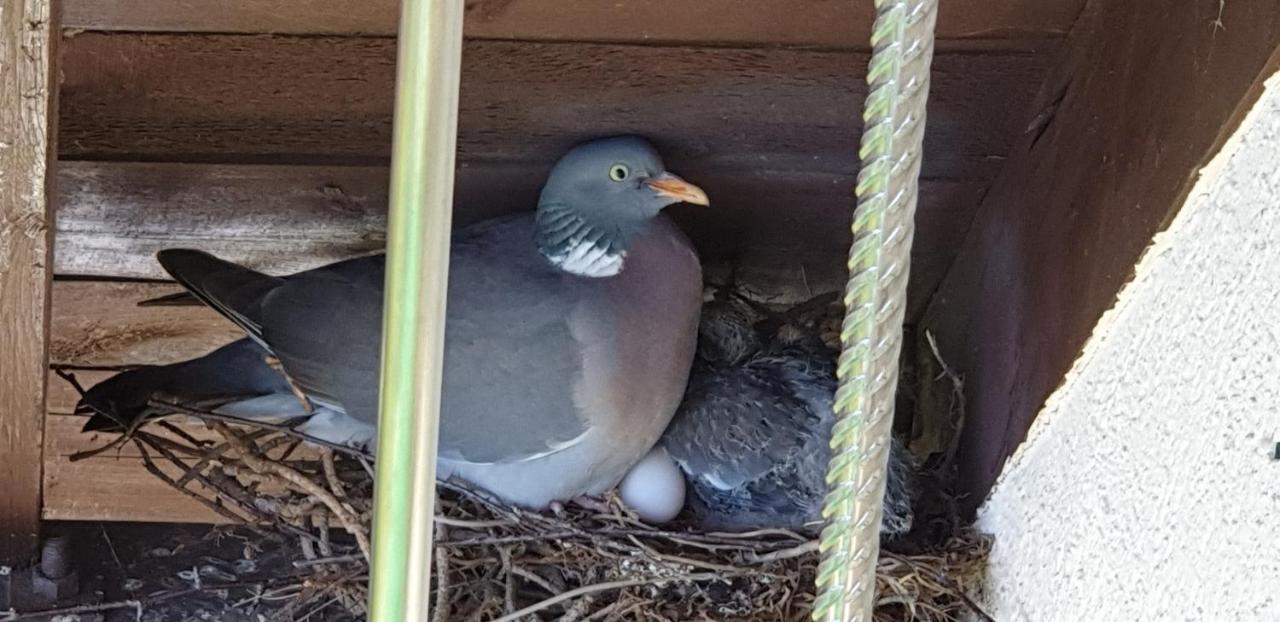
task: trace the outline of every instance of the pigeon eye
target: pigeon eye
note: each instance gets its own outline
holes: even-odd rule
[[[630,174],[629,168],[624,165],[620,164],[615,164],[609,168],[609,175],[610,179],[616,182],[620,182],[626,180]]]

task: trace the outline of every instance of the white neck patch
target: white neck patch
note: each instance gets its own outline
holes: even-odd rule
[[[607,247],[603,248],[588,240],[580,240],[570,246],[566,253],[546,256],[555,266],[569,273],[584,277],[599,278],[615,276],[622,271],[626,253],[623,251],[615,254],[608,252]]]

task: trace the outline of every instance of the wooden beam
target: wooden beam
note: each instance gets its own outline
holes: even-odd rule
[[[202,355],[221,345],[242,337],[243,332],[209,308],[201,306],[181,307],[135,307],[138,301],[182,290],[174,284],[129,282],[95,282],[57,281],[53,288],[53,315],[49,346],[49,358],[51,364],[75,367],[108,367],[176,362]]]
[[[465,45],[459,141],[460,162],[497,161],[548,164],[576,141],[608,134],[639,132],[656,141],[674,170],[713,169],[723,172],[773,170],[844,174],[855,170],[860,111],[865,92],[866,53],[779,49],[692,48],[494,41],[472,41]],[[385,163],[391,142],[394,45],[393,39],[82,33],[66,40],[60,154],[65,159],[289,163]],[[931,179],[990,180],[1000,168],[1014,130],[1011,112],[1026,109],[1049,62],[1043,53],[940,53],[934,62],[924,176]]]
[[[0,0],[0,345],[0,456],[0,565],[26,562],[34,551],[39,532],[42,428],[45,399],[45,386],[53,214],[46,194],[56,121],[55,47],[58,15],[49,0]]]
[[[384,241],[387,170],[381,167],[288,166],[91,162],[61,162],[57,168],[57,273],[62,275],[166,279],[153,254],[162,248],[194,246],[271,273],[288,273],[381,249]],[[854,178],[850,175],[778,173],[757,169],[736,174],[695,169],[679,171],[709,190],[715,209],[680,209],[674,212],[710,262],[736,257],[745,278],[783,302],[807,295],[805,289],[838,288],[843,279]],[[909,312],[916,318],[953,258],[983,191],[981,182],[925,181],[919,217]],[[547,166],[487,164],[462,167],[457,175],[457,224],[462,225],[501,214],[532,208]],[[67,304],[85,305],[85,318],[93,322],[104,304],[95,295]],[[55,342],[89,347],[84,333],[69,337],[55,331]],[[59,302],[55,310],[61,317],[73,311]]]
[[[159,249],[193,246],[272,273],[288,273],[383,249],[385,240],[388,170],[384,167],[280,166],[161,163],[63,162],[57,164],[58,254],[55,266],[57,274],[120,278],[169,279],[153,256]],[[493,209],[501,209],[505,203],[499,200]]]
[[[807,2],[801,7],[773,0],[510,0],[477,0],[467,3],[466,36],[473,38],[532,40],[567,40],[633,43],[756,44],[864,48],[874,14],[870,3],[828,1]],[[355,3],[338,0],[306,0],[285,5],[272,0],[67,0],[66,27],[87,30],[247,33],[395,35],[397,3],[392,0],[370,0]],[[938,25],[940,39],[1063,34],[1069,29],[1085,0],[991,0],[983,2],[943,3]]]
[[[1201,166],[1212,156],[1260,91],[1259,76],[1268,75],[1280,37],[1280,15],[1273,0],[1165,4],[1113,0],[1093,2],[1068,40],[1066,54],[1041,91],[1033,111],[1037,113],[980,208],[962,250],[930,306],[922,328],[936,333],[944,358],[964,373],[970,418],[964,431],[960,467],[969,509],[981,502],[1013,449],[1022,442],[1031,421],[1074,360],[1101,314],[1110,307],[1141,253],[1182,202]]]

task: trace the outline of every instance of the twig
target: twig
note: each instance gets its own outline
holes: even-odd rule
[[[191,444],[194,447],[202,447],[208,444],[197,439],[182,429],[165,420],[157,420],[157,424],[166,430]]]
[[[925,331],[925,336],[933,355],[941,370],[935,380],[939,380],[946,376],[952,386],[952,397],[950,405],[952,412],[952,437],[949,441],[945,456],[944,464],[949,465],[954,463],[956,455],[959,449],[960,432],[965,424],[966,416],[964,390],[964,380],[945,360],[942,356],[935,337],[931,331]]]
[[[513,575],[511,571],[512,565],[510,549],[501,546],[498,551],[502,563],[504,582],[504,613],[508,615],[512,621],[521,617],[509,615],[515,610],[514,599],[514,586]],[[508,619],[504,617],[503,620]]]
[[[437,580],[436,598],[433,604],[433,622],[446,622],[451,611],[449,553],[446,547],[435,547],[435,573]],[[447,539],[448,526],[437,523],[435,537],[438,541]]]
[[[370,457],[363,455],[357,455],[356,458],[359,463],[371,479],[375,477],[375,473],[370,461]]]
[[[334,554],[331,546],[327,511],[320,507],[317,507],[312,511],[311,522],[313,529],[319,532],[318,544],[320,548],[320,554],[326,557],[330,557]]]
[[[291,564],[296,568],[307,568],[322,565],[344,564],[348,563],[365,561],[364,555],[346,555],[295,561]]]
[[[707,570],[718,571],[724,576],[735,576],[748,573],[757,574],[758,570],[748,569],[694,559],[676,555],[661,553],[642,543],[634,536],[627,537],[638,548],[654,559],[670,563],[690,566]]]
[[[119,569],[123,569],[124,566],[105,527],[105,523],[99,522],[100,531],[114,562]]]
[[[310,415],[314,414],[314,407],[311,401],[301,388],[286,371],[280,360],[276,356],[269,355],[264,358],[264,363],[281,375],[284,379],[294,396],[301,404],[306,414]]]
[[[85,605],[55,609],[20,612],[13,611],[5,612],[0,612],[0,622],[13,622],[22,620],[50,618],[56,616],[72,616],[81,614],[98,613],[131,608],[135,610],[137,619],[141,620],[143,609],[141,600],[124,600],[93,605]]]
[[[749,553],[747,559],[752,563],[761,564],[789,559],[817,552],[819,549],[819,542],[816,540],[812,540],[799,545],[763,554]]]
[[[321,451],[321,458],[323,470],[329,486],[335,497],[339,499],[345,499],[347,495],[344,488],[338,478],[334,458],[334,453],[332,449],[326,448]]]
[[[587,618],[585,622],[591,622],[608,618],[612,614],[624,604],[620,601],[616,601],[602,608]]]
[[[54,373],[60,378],[69,383],[79,396],[82,397],[85,395],[86,391],[80,383],[74,373],[58,366],[54,366],[53,369]]]
[[[791,530],[779,529],[760,529],[760,530],[741,532],[711,532],[704,535],[709,537],[722,538],[731,540],[754,539],[769,536],[777,536],[784,537],[803,542],[808,541],[809,538],[804,537]]]
[[[556,622],[576,622],[582,619],[588,612],[594,601],[593,597],[588,595],[580,599],[567,609],[565,614],[556,619]],[[617,605],[616,602],[602,609],[609,609]]]
[[[370,552],[368,537],[356,520],[337,498],[331,493],[293,469],[261,458],[253,454],[252,450],[227,427],[225,423],[215,421],[211,425],[223,435],[235,448],[242,458],[252,469],[261,473],[272,473],[299,487],[305,492],[321,500],[339,520],[347,531],[356,538],[358,546],[368,559]]]
[[[566,531],[562,532],[539,533],[515,536],[485,537],[448,542],[437,543],[444,546],[459,547],[489,546],[493,545],[522,543],[531,541],[560,540],[582,535],[574,531]]]
[[[621,580],[599,583],[585,586],[556,595],[497,619],[492,622],[513,622],[525,616],[548,608],[554,605],[567,600],[590,594],[644,585],[659,585],[678,581],[693,582],[723,580],[720,575],[712,573],[703,573],[672,577],[654,577],[642,579]]]
[[[282,462],[288,460],[304,441],[294,437],[289,437],[286,442],[290,443],[276,460]],[[272,449],[275,447],[264,446],[263,448],[264,452]],[[279,440],[285,440],[284,438]]]
[[[914,562],[910,560],[904,560],[908,565],[912,566],[915,570],[924,572],[931,576],[939,583],[950,590],[959,599],[976,615],[984,622],[995,622],[995,620],[980,606],[951,578],[931,568],[926,568],[922,569]]]
[[[956,588],[954,594],[965,603],[968,608],[984,622],[996,622],[994,618],[990,615],[980,606],[974,601],[970,597],[966,592]]]
[[[308,435],[297,430],[291,425],[257,421],[251,421],[236,417],[193,408],[178,403],[156,400],[150,400],[149,405],[171,409],[182,414],[209,421],[253,426],[290,435],[322,447],[327,447],[331,449],[355,456],[363,456],[367,458],[373,458],[370,454],[361,450]]]
[[[76,462],[97,456],[113,449],[117,449],[128,443],[131,439],[131,435],[126,433],[119,436],[103,446],[73,453],[68,456],[68,462]]]
[[[517,524],[510,520],[501,519],[497,520],[469,520],[459,519],[442,515],[436,515],[434,519],[437,523],[453,527],[479,530],[500,527],[507,527]]]
[[[335,603],[339,602],[343,597],[339,595],[331,598],[296,620],[299,622],[305,622]]]
[[[220,515],[229,519],[234,523],[249,523],[246,518],[235,514],[222,505],[213,502],[201,495],[183,486],[178,485],[176,481],[163,472],[153,461],[144,444],[139,439],[133,439],[140,451],[144,467],[150,473],[181,492],[194,499],[202,505]]]
[[[270,522],[254,504],[253,500],[244,489],[220,472],[204,473],[196,469],[203,467],[203,462],[197,463],[197,466],[189,466],[166,447],[166,440],[138,430],[134,437],[136,442],[145,442],[185,473],[182,477],[175,480],[174,485],[186,490],[186,484],[193,479],[238,505],[242,511],[255,517],[255,522]]]
[[[515,575],[535,584],[551,595],[556,595],[563,591],[555,588],[547,580],[535,573],[513,563],[510,571]]]

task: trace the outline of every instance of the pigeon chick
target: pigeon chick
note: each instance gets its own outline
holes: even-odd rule
[[[835,355],[817,335],[788,324],[770,334],[760,331],[768,316],[729,293],[722,292],[704,305],[699,324],[699,345],[684,399],[661,443],[687,477],[689,506],[703,529],[726,530],[781,528],[812,532],[821,526],[821,509],[826,492],[825,475],[831,453],[829,443],[836,387]],[[911,470],[905,448],[895,439],[891,445],[881,534],[890,537],[902,536],[912,528]]]

